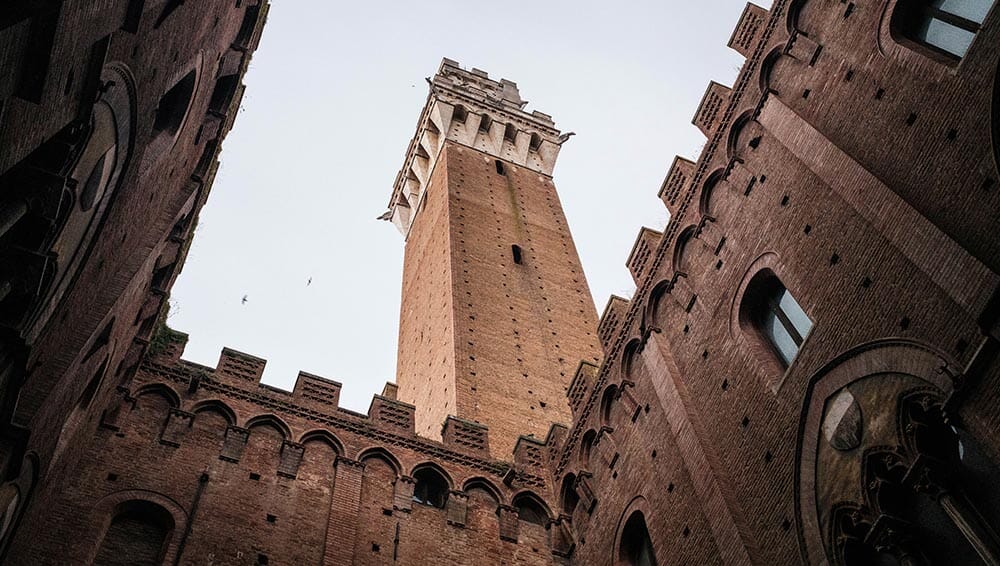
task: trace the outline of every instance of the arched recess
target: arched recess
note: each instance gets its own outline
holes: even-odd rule
[[[602,426],[613,427],[614,407],[618,397],[618,385],[612,384],[605,388],[601,398],[600,409],[600,422]]]
[[[582,437],[579,450],[578,463],[581,469],[588,470],[592,470],[591,462],[593,446],[597,436],[597,431],[593,429],[589,429]]]
[[[50,460],[50,467],[59,461],[72,439],[77,438],[77,434],[97,411],[91,411],[91,405],[101,386],[109,372],[108,365],[112,354],[104,356],[94,369],[93,364],[83,364],[77,371],[87,378],[87,383],[73,408],[64,420]]]
[[[719,168],[709,174],[706,180],[699,196],[699,211],[702,216],[706,216],[714,219],[723,217],[720,213],[720,209],[719,202],[724,199],[717,192],[723,192],[727,189],[722,183],[725,177],[726,168]]]
[[[852,540],[857,531],[870,528],[859,518],[870,511],[863,503],[868,500],[865,485],[880,485],[882,481],[869,482],[870,460],[867,454],[904,451],[897,415],[902,399],[914,391],[926,391],[943,400],[955,389],[952,377],[960,371],[954,360],[925,344],[903,339],[885,339],[861,345],[839,355],[818,371],[810,380],[803,403],[796,449],[795,496],[800,545],[807,562],[813,564],[842,563],[831,547],[831,536],[836,530],[839,541]],[[876,461],[887,462],[884,456]]]
[[[643,314],[643,327],[656,331],[662,329],[664,325],[664,321],[666,317],[665,306],[669,304],[668,295],[672,287],[672,280],[662,280],[654,285],[649,294],[647,302]]]
[[[561,514],[566,515],[572,518],[580,501],[579,495],[576,490],[576,475],[572,473],[567,473],[561,482],[560,497],[559,505]]]
[[[398,459],[383,447],[370,447],[361,451],[358,456],[357,460],[363,463],[367,460],[372,459],[378,459],[384,461],[395,473],[398,478],[402,474],[403,469]]]
[[[246,422],[245,428],[251,430],[256,427],[267,426],[272,428],[279,432],[283,440],[290,440],[293,436],[290,427],[279,417],[273,414],[266,414],[253,417]]]
[[[450,475],[443,467],[434,462],[429,461],[425,461],[414,465],[409,475],[413,478],[420,470],[427,469],[432,470],[444,479],[449,490],[454,489],[454,483]]]
[[[175,408],[180,407],[181,403],[180,397],[174,389],[166,384],[158,383],[144,385],[135,392],[134,397],[138,399],[144,396],[151,395],[159,395],[168,401],[170,407]]]
[[[322,442],[328,445],[334,450],[337,455],[343,455],[344,451],[343,444],[336,436],[326,429],[314,429],[303,434],[297,443],[304,445],[310,442]]]
[[[162,553],[159,558],[161,564],[173,564],[176,559],[181,537],[187,526],[187,515],[181,506],[174,500],[160,493],[144,490],[124,490],[109,494],[97,502],[94,506],[89,519],[89,539],[94,543],[86,564],[94,563],[101,544],[113,522],[114,518],[122,512],[139,505],[154,506],[169,516],[170,528],[163,543]]]
[[[237,416],[234,410],[227,405],[224,401],[217,399],[211,399],[198,402],[191,407],[190,412],[197,416],[199,413],[208,412],[216,413],[223,417],[226,421],[227,425],[232,426],[236,425],[237,421]]]
[[[548,528],[553,519],[553,514],[542,498],[530,490],[523,490],[514,495],[511,499],[511,505],[517,510],[519,520],[525,522],[543,526]]]
[[[468,479],[462,484],[462,491],[467,493],[471,490],[481,490],[489,494],[495,501],[498,505],[504,501],[502,493],[493,482],[485,478],[476,476]]]
[[[727,135],[726,153],[728,160],[741,159],[740,150],[740,140],[746,128],[752,123],[756,109],[749,109],[742,112],[733,122]]]
[[[626,344],[622,351],[620,366],[620,376],[621,380],[635,383],[635,379],[637,374],[637,364],[641,363],[640,357],[640,353],[642,346],[642,341],[638,338],[634,338]]]
[[[785,49],[784,45],[773,47],[764,58],[760,67],[759,74],[759,87],[760,91],[764,96],[773,93],[777,95],[780,93],[772,87],[772,75],[777,64],[780,59],[784,54]]]
[[[617,566],[656,566],[656,562],[648,523],[653,516],[650,511],[647,500],[641,496],[636,496],[629,503],[621,514],[615,530],[615,535],[610,564]]]
[[[677,237],[672,256],[672,269],[679,274],[687,275],[689,274],[691,251],[690,244],[697,232],[697,226],[693,224],[684,228]]]

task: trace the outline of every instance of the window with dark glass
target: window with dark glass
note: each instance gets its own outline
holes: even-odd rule
[[[900,2],[897,14],[896,26],[905,36],[950,57],[960,58],[964,56],[992,6],[994,0],[910,0]]]
[[[792,295],[775,275],[769,272],[763,272],[757,275],[747,289],[744,301],[749,316],[753,325],[770,345],[784,366],[788,366],[796,356],[800,347],[814,324]]]
[[[440,508],[444,508],[449,490],[447,481],[437,472],[431,468],[423,468],[414,473],[415,484],[412,499],[416,502],[425,505]]]

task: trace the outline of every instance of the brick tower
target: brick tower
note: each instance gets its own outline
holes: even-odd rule
[[[543,438],[552,422],[571,422],[565,391],[580,360],[596,361],[599,352],[594,305],[551,176],[563,140],[550,116],[537,111],[527,112],[514,82],[491,80],[485,72],[462,70],[455,61],[444,59],[430,86],[429,96],[396,182],[386,218],[391,220],[406,238],[397,368],[399,399],[415,405],[417,434],[437,439],[448,415],[489,426],[490,452],[497,457],[509,456],[520,434]]]

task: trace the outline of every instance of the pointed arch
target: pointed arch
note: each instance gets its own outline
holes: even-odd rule
[[[299,439],[298,444],[304,445],[308,442],[315,441],[324,443],[328,445],[334,450],[337,455],[344,455],[344,448],[342,442],[332,433],[325,429],[314,429],[303,434]]]
[[[728,160],[738,159],[739,139],[744,130],[753,120],[757,109],[748,109],[741,113],[733,122],[727,136],[726,153]]]
[[[658,318],[658,312],[660,303],[670,291],[672,287],[672,280],[666,279],[655,284],[649,294],[643,314],[643,327],[656,331],[661,329]]]
[[[253,417],[247,421],[244,428],[250,430],[259,426],[269,426],[277,430],[281,435],[284,440],[288,440],[293,437],[289,426],[279,417],[273,414],[264,414]]]
[[[615,384],[612,384],[605,388],[602,394],[600,406],[600,424],[603,426],[611,426],[611,419],[612,409],[615,402],[617,400],[619,387]]]
[[[677,274],[681,274],[688,275],[685,264],[683,266],[688,245],[694,237],[697,231],[697,225],[691,224],[684,228],[677,237],[674,247],[672,257],[672,265],[673,271]]]
[[[563,477],[559,494],[559,498],[560,512],[565,515],[572,517],[580,500],[578,493],[576,491],[576,483],[577,479],[576,475],[572,473],[568,473]]]
[[[234,410],[227,405],[224,401],[217,399],[210,399],[197,402],[190,408],[190,412],[196,415],[202,412],[213,412],[222,416],[230,426],[236,425],[237,421],[237,416]]]
[[[784,54],[784,45],[774,47],[764,58],[760,67],[759,74],[759,87],[762,95],[771,93],[780,94],[771,88],[772,74],[778,61]]]
[[[723,179],[725,178],[726,168],[718,168],[709,174],[703,186],[699,196],[699,211],[702,216],[707,216],[713,219],[717,217],[712,206],[712,197]]]
[[[179,408],[181,404],[181,399],[178,393],[171,387],[162,383],[146,384],[139,388],[133,396],[137,399],[146,395],[159,395],[166,399],[172,408]]]
[[[578,460],[578,464],[581,469],[587,470],[591,470],[590,461],[592,455],[593,445],[597,436],[597,431],[594,429],[590,429],[583,434],[580,444]]]
[[[511,505],[518,510],[519,517],[530,522],[532,518],[527,515],[527,512],[538,513],[542,515],[541,519],[547,521],[544,526],[553,521],[553,513],[543,499],[533,492],[529,490],[522,490],[514,495],[511,499]]]
[[[397,458],[385,448],[376,446],[367,448],[361,451],[356,460],[362,463],[373,458],[382,460],[390,466],[394,471],[397,477],[401,476],[403,468]]]
[[[642,347],[642,341],[638,338],[632,338],[622,350],[620,361],[620,379],[624,381],[634,382],[634,379],[636,358]]]
[[[409,475],[416,478],[416,474],[422,470],[432,470],[441,476],[447,484],[449,490],[454,489],[454,481],[445,469],[436,463],[431,461],[424,461],[413,466]]]
[[[486,478],[477,476],[465,480],[462,486],[462,491],[466,493],[473,489],[479,489],[487,493],[492,496],[498,505],[503,501],[502,492],[497,488],[495,484]]]

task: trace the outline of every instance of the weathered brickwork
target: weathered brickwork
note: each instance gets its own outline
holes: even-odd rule
[[[0,9],[0,421],[0,508],[4,509],[0,538],[0,561],[26,564],[10,555],[11,534],[28,543],[40,530],[23,527],[24,509],[46,507],[53,496],[69,489],[53,480],[77,470],[88,438],[118,387],[124,384],[139,365],[158,324],[171,284],[185,256],[196,217],[212,186],[220,143],[232,126],[242,94],[241,77],[257,44],[268,6],[259,0],[222,3],[200,8],[179,2],[113,0],[97,3],[69,1],[12,2]],[[124,516],[118,533],[142,532],[144,525]],[[56,557],[64,541],[47,542],[50,563],[66,563]],[[128,547],[119,545],[114,554],[129,556]]]
[[[102,22],[55,1],[0,17],[0,62],[19,68],[0,81],[0,211],[22,223],[0,237],[0,253],[17,259],[27,242],[57,258],[92,249],[83,261],[59,264],[36,295],[25,293],[36,264],[2,264],[0,289],[20,302],[0,303],[4,482],[0,487],[0,553],[10,564],[619,564],[1000,564],[1000,263],[1000,72],[1000,10],[988,4],[958,15],[921,11],[920,4],[775,0],[770,11],[748,4],[729,44],[747,60],[732,88],[712,82],[693,120],[709,140],[697,160],[675,159],[658,194],[672,216],[663,232],[642,227],[626,263],[638,286],[632,298],[611,297],[598,323],[551,176],[564,137],[546,113],[525,111],[516,84],[443,60],[384,215],[406,238],[397,380],[373,398],[367,416],[338,407],[341,384],[301,372],[291,393],[259,384],[266,360],[226,348],[214,368],[181,360],[186,336],[163,328],[149,344],[211,180],[218,143],[231,124],[242,71],[257,40],[267,5],[220,6],[218,15],[173,2],[124,2],[110,10],[122,19]],[[49,202],[16,191],[26,181],[76,191],[83,162],[116,193],[99,231],[86,228],[89,216],[70,215],[68,237],[37,235]],[[969,32],[969,45],[936,47],[920,42],[921,19],[930,12]],[[123,162],[98,141],[129,135],[106,127],[133,104],[138,139]],[[191,90],[190,118],[154,111]],[[193,56],[217,81],[185,83]],[[182,32],[192,35],[171,49],[151,49]],[[75,199],[101,201],[88,181]]]

